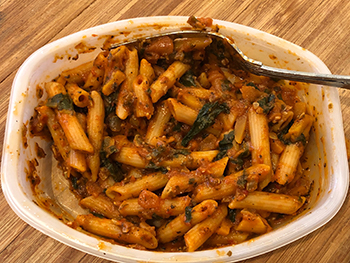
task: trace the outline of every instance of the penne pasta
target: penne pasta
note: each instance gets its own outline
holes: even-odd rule
[[[248,110],[249,128],[251,138],[251,142],[253,150],[252,151],[252,164],[264,164],[269,166],[272,168],[271,159],[270,150],[269,135],[269,131],[267,119],[265,115],[261,113],[259,113],[252,107]],[[260,182],[259,187],[262,190],[272,179],[272,169],[271,169],[268,175],[264,181]]]
[[[221,199],[235,194],[237,187],[242,185],[248,180],[249,176],[255,178],[256,176],[259,182],[265,180],[266,176],[270,173],[270,167],[266,165],[262,164],[258,164],[250,167],[245,170],[229,175],[224,178],[215,186],[211,186],[206,183],[200,185],[195,188],[194,193],[194,198],[193,196],[194,201],[199,202],[208,199],[220,200]]]
[[[103,195],[94,196],[92,195],[80,200],[79,204],[84,207],[97,214],[99,214],[111,219],[114,218],[120,218],[121,216],[118,210],[118,209],[109,198]]]
[[[143,158],[142,158],[138,152],[137,148],[133,147],[129,147],[125,146],[126,147],[122,147],[118,153],[113,155],[113,159],[118,162],[121,163],[129,165],[134,167],[141,168],[146,168],[147,164],[147,161]]]
[[[74,83],[80,86],[80,85],[84,84],[84,83],[88,76],[93,66],[93,62],[92,61],[81,65],[75,68],[63,71],[61,74],[61,75],[66,81],[70,83]]]
[[[55,144],[61,156],[64,161],[67,161],[68,158],[71,150],[67,139],[61,126],[57,123],[58,121],[54,112],[52,109],[46,106],[40,106],[42,107],[37,107],[36,110],[40,115],[47,116],[47,126],[49,130]]]
[[[35,109],[34,114],[29,123],[30,135],[52,139],[51,150],[80,205],[84,210],[74,221],[67,224],[78,230],[132,248],[159,251],[192,251],[234,245],[267,233],[280,224],[301,213],[308,203],[313,190],[313,185],[308,173],[303,170],[304,155],[312,151],[306,150],[314,119],[306,105],[298,95],[303,91],[296,88],[293,82],[254,75],[232,64],[232,58],[225,45],[209,36],[196,38],[171,35],[114,46],[117,40],[110,36],[94,60],[63,72],[45,85],[45,97],[38,88],[37,94],[42,100]],[[211,26],[211,19],[190,17],[189,23],[203,29]]]
[[[194,251],[200,247],[216,230],[227,215],[227,206],[224,204],[220,204],[222,205],[219,205],[217,210],[208,218],[201,222],[197,224],[187,232],[184,236],[185,241],[188,253]]]
[[[155,77],[155,73],[153,68],[151,64],[145,59],[142,59],[140,62],[140,75],[146,77],[150,84],[154,81]]]
[[[247,116],[245,115],[243,115],[236,120],[235,129],[235,141],[239,144],[241,144],[244,138],[246,128],[247,120]]]
[[[136,117],[146,117],[148,120],[152,117],[154,110],[153,104],[150,98],[147,93],[147,91],[149,87],[149,82],[148,78],[142,75],[138,75],[140,76],[137,76],[133,83],[133,88],[136,98],[136,102],[135,111]]]
[[[138,197],[142,190],[146,190],[153,191],[161,188],[165,186],[168,180],[168,176],[160,172],[157,172],[143,177],[133,182],[126,183],[122,182],[123,183],[117,183],[106,190],[106,195],[110,198],[115,201],[122,201],[134,197]]]
[[[171,198],[184,193],[192,191],[196,185],[203,182],[205,178],[203,176],[199,176],[193,173],[187,173],[183,172],[181,173],[177,172],[176,171],[174,175],[169,175],[171,176],[169,180],[164,188],[162,192],[161,198],[165,199],[166,198]]]
[[[207,218],[213,214],[217,210],[218,206],[217,202],[213,200],[206,200],[191,209],[191,219],[184,213],[180,215],[168,223],[159,228],[157,232],[157,236],[160,243],[166,243],[171,241],[181,236],[189,230],[193,226],[199,223]]]
[[[91,153],[93,152],[93,148],[86,135],[77,118],[73,109],[69,107],[69,102],[65,96],[66,94],[66,90],[61,84],[53,82],[49,82],[45,84],[45,88],[49,96],[52,100],[57,94],[57,96],[62,95],[62,99],[59,101],[56,111],[57,118],[65,134],[71,148],[75,150],[78,150],[86,152]],[[60,109],[57,108],[61,107]]]
[[[240,201],[232,200],[229,205],[229,208],[233,209],[242,208],[247,208],[261,210],[278,213],[287,214],[293,214],[304,204],[306,199],[303,197],[296,197],[287,195],[264,192],[254,191],[256,192],[249,193],[246,198]]]
[[[224,246],[231,245],[235,245],[243,242],[247,240],[250,234],[249,232],[243,232],[234,230],[229,233],[229,234],[224,236],[224,235],[215,234],[210,237],[205,243],[205,246],[211,247]]]
[[[101,236],[114,239],[118,241],[134,244],[133,243],[139,244],[149,249],[156,248],[158,244],[156,237],[150,232],[142,228],[135,226],[130,223],[129,232],[122,231],[122,226],[125,222],[111,219],[105,219],[99,218],[90,214],[88,215],[78,215],[76,221],[81,227],[90,232]]]
[[[218,235],[227,236],[230,232],[232,225],[232,221],[228,218],[224,218],[224,219],[221,223],[219,227],[216,231],[216,232]]]
[[[105,113],[104,104],[102,99],[100,95],[97,91],[92,91],[91,94],[92,101],[92,105],[88,108],[87,121],[87,132],[90,141],[93,146],[94,150],[93,154],[87,156],[87,163],[90,169],[91,173],[91,180],[95,182],[97,179],[100,167],[100,153],[102,144],[104,129],[104,123]]]
[[[73,149],[71,149],[69,153],[67,162],[70,167],[82,173],[86,171],[87,169],[87,165],[84,153]]]
[[[90,102],[90,96],[88,92],[80,88],[77,84],[73,83],[68,83],[66,86],[67,91],[73,102],[76,106],[83,108],[89,106]]]
[[[277,164],[276,170],[275,173],[274,178],[279,184],[284,185],[292,181],[295,175],[299,161],[302,155],[303,151],[303,146],[299,143],[295,143],[297,144],[291,144],[287,145],[281,155]]]
[[[119,70],[117,70],[113,72],[109,80],[103,85],[102,89],[102,93],[107,96],[116,91],[120,84],[126,79],[126,75],[121,71]]]
[[[92,153],[93,151],[93,147],[87,137],[84,131],[75,115],[71,115],[71,113],[67,112],[57,112],[57,114],[58,120],[62,127],[71,148],[75,150],[79,150],[88,153]]]
[[[102,52],[98,54],[93,63],[93,65],[89,74],[88,75],[83,88],[87,90],[100,90],[104,80],[105,68],[106,70],[107,63],[106,52]]]
[[[313,122],[313,118],[309,115],[305,114],[299,119],[295,121],[291,127],[286,135],[286,138],[290,138],[292,141],[293,142],[297,142],[299,137],[303,135],[305,139],[309,137],[309,132],[311,128]]]
[[[184,196],[171,199],[162,199],[157,196],[152,204],[148,195],[154,195],[151,191],[143,190],[138,198],[134,198],[128,199],[123,201],[119,208],[119,212],[124,216],[139,216],[151,219],[154,214],[155,214],[163,218],[168,218],[172,216],[177,216],[185,211],[185,208],[191,204],[191,198],[187,196]]]
[[[153,82],[150,88],[151,90],[151,94],[152,102],[154,103],[158,101],[161,97],[167,93],[167,92],[175,83],[190,67],[190,66],[179,61],[175,61],[174,63],[170,65],[166,71],[158,77],[159,78]]]
[[[168,106],[174,118],[179,122],[184,123],[189,125],[193,125],[197,117],[198,113],[197,111],[187,106],[186,106],[174,99],[169,99],[167,100]]]
[[[131,95],[132,91],[132,86],[134,81],[138,74],[139,63],[138,62],[138,54],[136,49],[134,49],[128,52],[128,59],[126,60],[125,67],[125,74],[126,78],[121,87],[120,88],[117,103],[116,110],[116,114],[119,118],[123,120],[127,118],[131,112],[132,99]]]
[[[149,125],[147,129],[147,132],[145,136],[145,141],[149,144],[155,146],[157,142],[157,138],[161,137],[164,133],[165,128],[169,121],[171,117],[171,113],[170,111],[167,103],[161,103],[156,109],[156,111],[153,117],[150,121]]]
[[[192,94],[190,94],[192,93],[186,90],[188,89],[180,89],[177,95],[177,97],[178,101],[191,108],[199,111],[203,106],[204,104],[204,102],[199,99],[199,98]]]
[[[241,212],[242,216],[242,219],[240,223],[234,229],[241,232],[245,232],[259,234],[263,234],[269,231],[271,228],[266,221],[259,214],[253,213],[245,209],[244,208]]]
[[[193,125],[199,113],[195,110],[178,102],[177,100],[171,98],[167,100],[166,101],[173,117],[179,122],[184,123],[188,125]],[[214,127],[211,127],[207,128],[207,131],[214,134],[220,134],[220,131],[219,131]]]

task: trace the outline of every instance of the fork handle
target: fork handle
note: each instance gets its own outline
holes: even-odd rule
[[[304,82],[308,83],[324,85],[338,87],[346,89],[350,89],[350,76],[338,75],[313,73],[289,70],[266,66],[261,64],[259,65],[255,64],[251,70],[256,74],[274,78],[283,79],[294,81]]]

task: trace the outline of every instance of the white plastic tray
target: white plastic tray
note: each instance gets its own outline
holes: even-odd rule
[[[278,248],[306,235],[328,222],[339,210],[346,196],[349,183],[349,175],[339,97],[336,88],[312,86],[304,96],[317,120],[308,152],[309,175],[316,182],[310,207],[301,215],[286,225],[254,240],[237,245],[218,249],[188,253],[166,253],[135,250],[105,242],[72,229],[33,202],[34,197],[25,173],[27,161],[36,157],[34,147],[36,141],[47,154],[45,159],[37,159],[39,164],[36,168],[41,180],[40,187],[47,197],[52,197],[53,189],[51,178],[52,173],[56,173],[48,143],[37,138],[28,137],[28,148],[23,148],[22,137],[23,124],[27,124],[37,103],[36,87],[55,77],[64,69],[71,68],[93,59],[100,50],[96,49],[93,53],[80,54],[78,60],[70,59],[77,54],[76,45],[83,41],[86,45],[99,46],[105,41],[104,35],[119,35],[120,39],[125,39],[121,32],[128,32],[127,38],[153,32],[177,30],[186,25],[187,17],[149,17],[114,22],[85,30],[58,40],[43,47],[30,56],[22,65],[13,82],[5,134],[1,172],[2,189],[8,202],[17,215],[30,225],[51,237],[67,245],[99,257],[120,262],[233,262],[259,255]],[[214,23],[219,24],[221,32],[234,38],[237,45],[247,55],[268,65],[312,72],[330,73],[324,63],[313,54],[302,48],[284,40],[249,27],[222,21],[214,20]]]

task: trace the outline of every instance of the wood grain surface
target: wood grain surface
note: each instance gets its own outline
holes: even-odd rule
[[[238,23],[271,33],[306,48],[322,59],[334,74],[350,75],[350,0],[239,0],[235,1],[219,0],[176,0],[172,1],[162,0],[74,0],[0,0],[0,145],[2,149],[8,103],[11,85],[18,68],[31,53],[49,42],[75,32],[100,24],[135,17],[165,15],[189,15],[204,16]],[[50,238],[26,224],[10,209],[0,188],[0,262],[108,262],[108,261],[86,254],[64,245]],[[301,262],[305,263],[318,262],[350,262],[350,204],[349,195],[340,211],[329,223],[305,237],[284,247],[244,262],[254,263],[269,262]],[[350,91],[339,90],[343,114],[345,134],[350,138],[350,128],[348,120],[350,116]]]

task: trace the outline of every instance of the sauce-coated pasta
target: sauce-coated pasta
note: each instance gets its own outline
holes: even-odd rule
[[[312,183],[303,173],[301,162],[314,118],[307,112],[307,105],[297,96],[297,83],[252,75],[238,67],[230,57],[222,41],[208,37],[185,37],[174,36],[153,39],[115,48],[106,45],[94,61],[64,72],[44,86],[49,98],[37,106],[30,127],[32,134],[41,135],[46,128],[51,135],[53,152],[68,176],[72,190],[80,201],[80,205],[92,212],[87,215],[79,215],[71,226],[134,248],[164,251],[192,251],[236,244],[270,231],[284,220],[299,214],[307,202]],[[211,20],[191,17],[189,23],[200,30],[211,25]]]

